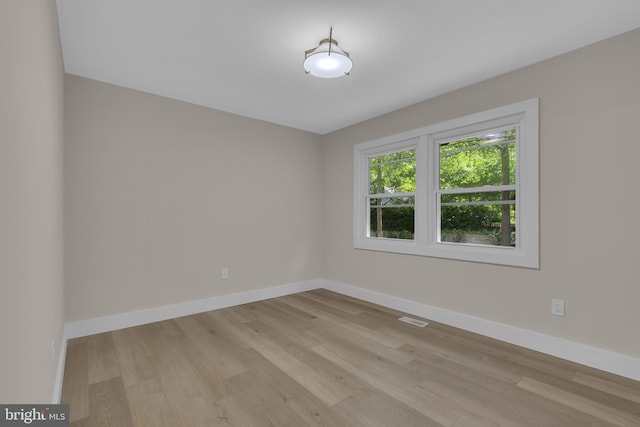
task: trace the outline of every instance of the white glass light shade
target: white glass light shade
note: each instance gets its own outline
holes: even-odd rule
[[[320,44],[318,48],[307,52],[305,56],[304,66],[305,72],[317,77],[324,78],[333,78],[348,75],[352,67],[352,62],[347,53],[343,51],[339,48],[334,40],[323,40]]]

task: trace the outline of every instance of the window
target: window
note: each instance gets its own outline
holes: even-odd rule
[[[402,239],[414,239],[415,197],[415,149],[411,149],[397,152],[369,157],[369,195],[367,196],[369,208],[369,236]]]
[[[488,245],[515,246],[516,240],[515,226],[516,220],[516,179],[517,163],[516,150],[517,128],[509,128],[505,130],[492,130],[488,133],[474,134],[460,139],[437,141],[438,156],[439,186],[435,189],[439,224],[439,242],[482,244]]]
[[[518,103],[385,138],[356,145],[354,151],[354,247],[358,248],[526,267],[538,268],[538,98]]]

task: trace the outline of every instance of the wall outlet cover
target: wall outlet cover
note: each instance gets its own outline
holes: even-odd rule
[[[565,301],[561,299],[552,299],[551,310],[552,314],[558,316],[564,317],[565,313]]]

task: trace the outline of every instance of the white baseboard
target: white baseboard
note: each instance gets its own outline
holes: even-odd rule
[[[625,377],[640,381],[640,359],[567,340],[504,324],[443,309],[377,292],[325,279],[322,287],[335,292],[418,316],[523,347]]]
[[[64,375],[65,364],[66,358],[67,342],[67,338],[65,333],[63,333],[63,337],[60,345],[58,357],[58,361],[56,371],[52,401],[53,404],[57,404],[61,403],[61,397]]]
[[[78,321],[69,322],[65,324],[65,338],[69,339],[141,325],[223,308],[264,300],[320,288],[323,283],[321,279],[288,284],[238,293],[219,296],[198,300],[124,313]]]
[[[325,279],[312,280],[182,303],[97,318],[65,323],[64,341],[61,346],[54,395],[54,403],[60,399],[67,339],[90,335],[189,315],[277,297],[322,288],[459,328],[598,369],[640,381],[640,359],[563,339],[508,325],[451,311],[401,298]]]

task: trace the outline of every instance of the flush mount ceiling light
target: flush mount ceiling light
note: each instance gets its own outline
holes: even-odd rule
[[[337,41],[332,38],[332,29],[331,27],[329,38],[321,40],[318,47],[305,52],[304,68],[306,74],[310,74],[317,77],[324,78],[334,78],[349,75],[352,67],[352,63],[348,53],[339,48]]]

